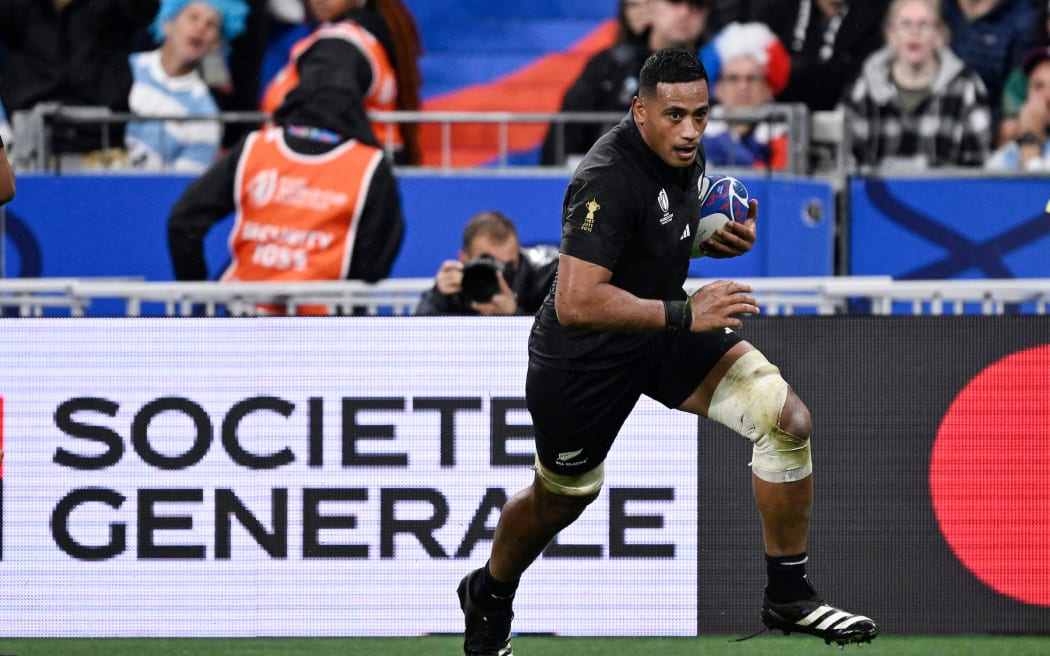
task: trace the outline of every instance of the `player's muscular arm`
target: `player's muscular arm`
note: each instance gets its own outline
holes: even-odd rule
[[[600,330],[630,332],[667,329],[663,300],[639,298],[609,283],[613,272],[602,267],[562,253],[559,262],[559,269],[555,301],[559,321],[564,325]],[[733,328],[742,326],[739,314],[757,314],[759,309],[754,299],[747,295],[751,290],[749,286],[729,281],[717,281],[702,288],[692,295],[690,303],[691,319],[690,329],[695,333],[728,327]]]
[[[663,329],[665,324],[664,308],[661,301],[639,298],[609,283],[613,274],[609,269],[563,253],[560,256],[555,301],[558,318],[563,325],[598,330],[633,332],[651,329]]]

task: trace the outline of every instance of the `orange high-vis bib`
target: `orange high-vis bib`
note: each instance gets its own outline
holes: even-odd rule
[[[324,23],[311,34],[297,42],[290,50],[289,60],[266,87],[261,103],[261,111],[272,113],[278,108],[289,92],[299,84],[299,77],[297,59],[321,38],[340,38],[352,43],[363,53],[370,65],[372,76],[371,86],[365,91],[364,104],[366,112],[377,111],[393,111],[397,109],[397,82],[396,73],[382,44],[368,31],[351,21]],[[397,123],[372,121],[373,132],[381,145],[397,150],[403,147],[403,139],[400,127]]]
[[[358,224],[375,170],[384,157],[382,151],[355,141],[348,141],[323,154],[307,155],[294,152],[285,144],[280,127],[249,134],[237,167],[234,192],[236,205],[235,224],[229,238],[231,262],[221,279],[229,281],[267,281],[276,282],[342,280],[348,273]],[[299,314],[327,314],[326,307],[299,307]]]

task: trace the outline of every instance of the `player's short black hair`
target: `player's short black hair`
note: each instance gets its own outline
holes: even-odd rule
[[[695,52],[680,48],[667,48],[658,51],[649,56],[643,65],[639,77],[639,95],[652,95],[659,83],[672,83],[692,82],[701,80],[710,82],[706,70]]]

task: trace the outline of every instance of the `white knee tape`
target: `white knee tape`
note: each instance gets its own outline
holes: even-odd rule
[[[787,482],[801,480],[812,473],[812,463],[808,438],[800,438],[783,431],[779,426],[779,418],[787,397],[788,386],[777,367],[770,363],[760,351],[752,350],[737,360],[720,381],[713,394],[708,414],[709,418],[728,427],[749,439],[754,445],[751,465],[753,473],[760,479],[770,482]]]
[[[564,496],[577,496],[581,497],[595,495],[599,492],[604,482],[604,463],[600,463],[597,467],[579,475],[569,475],[557,474],[544,467],[537,456],[534,468],[544,487],[552,493]]]
[[[812,463],[809,439],[800,438],[775,428],[754,443],[751,466],[755,476],[767,482],[780,483],[802,480],[812,473]]]

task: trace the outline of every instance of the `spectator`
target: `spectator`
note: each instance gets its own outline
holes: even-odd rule
[[[321,24],[309,35],[292,46],[287,64],[271,81],[264,93],[261,104],[262,111],[272,111],[297,83],[306,68],[316,67],[340,78],[343,84],[352,85],[363,99],[366,111],[388,111],[400,109],[418,109],[420,79],[416,60],[421,48],[414,21],[400,0],[371,0],[360,6],[357,0],[308,0],[312,17]],[[396,123],[373,122],[376,142],[391,150],[397,163],[416,163],[419,157],[418,144],[411,129],[408,144],[405,139],[405,131]],[[401,68],[405,81],[398,82],[399,70],[395,68],[395,61]],[[403,91],[406,97],[402,100],[398,95]]]
[[[132,83],[129,57],[135,37],[150,23],[158,9],[158,0],[3,0],[0,4],[0,45],[3,49],[0,97],[9,114],[32,109],[41,103],[57,103],[62,105],[104,107],[114,111],[127,111],[129,91]],[[58,152],[83,152],[99,148],[103,142],[100,127],[55,129],[53,136],[53,148]],[[120,143],[123,131],[118,129],[109,142]]]
[[[253,112],[258,111],[264,57],[272,40],[276,38],[276,26],[282,18],[285,7],[294,7],[298,12],[300,19],[303,11],[302,0],[241,0],[249,7],[244,22],[244,28],[238,36],[227,40],[224,48],[212,52],[202,61],[202,74],[219,109],[224,112]],[[222,148],[228,148],[234,145],[246,134],[258,125],[239,121],[225,124],[222,136]]]
[[[649,8],[649,0],[619,0],[617,17],[618,21],[617,43],[625,43],[643,39],[646,31],[650,27]]]
[[[650,26],[643,41],[619,43],[598,53],[589,60],[581,74],[565,94],[561,107],[562,112],[622,112],[628,109],[638,88],[638,77],[642,64],[654,52],[665,47],[683,47],[697,51],[702,43],[708,15],[707,0],[649,0]],[[558,125],[551,127],[542,146],[541,163],[545,165],[559,165],[567,162],[567,157],[575,159],[582,156],[610,126],[592,123],[566,123],[562,134]]]
[[[168,218],[168,245],[177,280],[203,280],[209,277],[201,242],[213,225],[234,211],[237,219],[229,240],[232,260],[220,279],[227,281],[300,281],[354,279],[375,282],[387,276],[402,242],[403,224],[399,194],[392,168],[380,149],[362,140],[373,138],[358,96],[335,75],[307,76],[292,90],[274,115],[275,126],[254,131],[186,188]],[[326,307],[300,306],[299,314],[324,314]]]
[[[846,126],[851,136],[854,157],[859,165],[903,168],[947,166],[981,166],[989,153],[991,121],[987,95],[979,77],[945,46],[947,36],[937,0],[894,0],[890,7],[885,29],[887,46],[870,56],[845,100]]]
[[[712,108],[708,125],[703,136],[703,142],[709,165],[784,169],[787,165],[788,126],[783,122],[763,121],[759,122],[726,120],[727,116],[738,110],[759,109],[770,105],[775,93],[783,89],[790,74],[790,57],[782,44],[766,25],[757,23],[732,23],[722,30],[705,49],[701,57],[710,75],[714,69],[713,96],[717,104]],[[717,59],[710,65],[706,65],[710,59]]]
[[[6,154],[6,149],[2,138],[0,138],[0,206],[2,206],[14,198],[16,191],[15,177]],[[0,451],[0,459],[2,459],[2,451]]]
[[[160,9],[152,27],[153,35],[161,45],[156,50],[131,54],[131,66],[134,80],[129,99],[129,109],[139,116],[189,116],[216,117],[219,109],[198,69],[205,56],[236,37],[243,30],[248,8],[242,0],[162,0]],[[200,121],[132,121],[127,126],[125,140],[131,167],[143,169],[170,169],[187,172],[202,172],[216,159],[221,145],[222,124],[217,120]]]
[[[1035,20],[1032,0],[943,0],[942,12],[950,35],[949,47],[972,69],[981,77],[987,91],[995,126],[999,123],[1003,86],[1011,70],[1020,66],[1022,54],[1037,44],[1033,38],[1032,26]]]
[[[749,21],[752,10],[752,5],[756,4],[757,0],[709,0],[710,14],[707,27],[714,32],[718,32],[731,23]]]
[[[423,51],[422,41],[414,16],[402,0],[365,0],[362,9],[355,15],[360,16],[373,12],[380,20],[375,31],[391,58],[396,72],[397,90],[397,109],[405,111],[419,111],[422,106],[422,78],[417,62]],[[404,164],[421,164],[422,156],[419,141],[419,124],[415,123],[400,124],[400,135],[404,145],[397,161]],[[368,23],[362,23],[371,31]],[[385,38],[384,31],[389,35]]]
[[[1018,135],[1016,139],[1001,146],[988,162],[988,168],[995,170],[1026,171],[1050,171],[1050,86],[1050,46],[1042,46],[1030,50],[1023,60],[1023,70],[1027,77],[1027,98],[1018,115]]]
[[[832,110],[837,106],[844,92],[857,77],[864,59],[881,45],[881,27],[888,0],[764,0],[753,10],[752,19],[767,23],[791,54],[790,78],[784,90],[775,97],[778,102],[805,104],[811,111]]]
[[[258,107],[262,92],[274,76],[287,62],[289,51],[293,45],[312,31],[308,14],[304,0],[253,0],[253,2],[262,2],[266,8],[263,21],[259,24],[249,25],[259,31],[250,40],[262,44],[262,49],[256,48],[253,53],[259,56],[259,79],[252,107]]]
[[[13,131],[7,114],[2,102],[0,102],[0,139],[4,140],[6,143],[10,143],[13,139]]]
[[[521,247],[515,225],[508,217],[498,211],[483,211],[472,217],[465,226],[459,260],[445,260],[436,275],[434,287],[423,294],[414,314],[418,316],[437,315],[510,315],[535,314],[549,291],[556,273],[558,252],[553,246],[538,245],[525,248]]]
[[[1002,100],[1000,104],[1000,110],[999,145],[1001,146],[1015,139],[1019,134],[1017,120],[1021,108],[1025,102],[1027,91],[1028,77],[1020,65],[1011,72],[1004,85]],[[1037,17],[1035,24],[1034,39],[1036,46],[1050,46],[1050,0],[1040,0],[1036,9]]]

